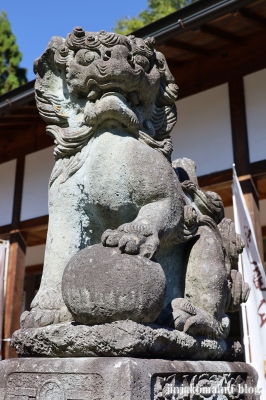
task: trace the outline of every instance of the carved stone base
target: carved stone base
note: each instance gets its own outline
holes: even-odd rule
[[[195,400],[214,399],[231,400],[238,399],[259,400],[259,396],[256,389],[257,375],[253,368],[244,363],[237,363],[210,361],[184,361],[154,360],[130,358],[114,358],[109,357],[105,358],[48,359],[42,358],[9,359],[0,363],[0,400],[51,400],[130,400],[134,399],[145,400],[160,400],[173,399],[184,400],[191,399]]]
[[[236,361],[241,360],[242,354],[242,349],[239,342],[232,342],[222,339],[218,340],[214,340],[188,335],[182,332],[172,329],[163,328],[155,324],[145,325],[128,320],[92,326],[80,325],[76,323],[62,323],[41,328],[21,329],[14,333],[12,339],[12,345],[20,356],[25,357],[31,356],[54,357],[84,357],[105,356],[163,358],[201,360],[217,360]]]

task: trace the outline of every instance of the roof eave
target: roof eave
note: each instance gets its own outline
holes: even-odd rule
[[[173,36],[183,32],[185,30],[191,30],[196,29],[200,26],[207,23],[220,16],[228,13],[232,13],[254,1],[255,0],[200,0],[186,7],[180,9],[173,13],[131,33],[133,35],[137,37],[145,38],[152,35],[156,40],[156,44],[161,44]]]

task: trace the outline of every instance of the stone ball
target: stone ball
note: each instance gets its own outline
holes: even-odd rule
[[[162,309],[164,304],[166,288],[166,282],[164,273],[160,264],[138,255],[121,254],[120,250],[115,247],[105,247],[101,244],[96,244],[80,251],[72,257],[65,269],[62,280],[62,291],[64,301],[75,320],[83,324],[91,325],[129,319],[141,323],[151,323],[155,321]]]

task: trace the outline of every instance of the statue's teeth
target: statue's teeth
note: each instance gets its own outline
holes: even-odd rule
[[[88,95],[87,96],[88,99],[92,101],[94,101],[100,98],[102,93],[101,89],[96,85],[93,85]]]

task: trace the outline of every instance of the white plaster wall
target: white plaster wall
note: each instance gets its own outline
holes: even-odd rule
[[[226,207],[224,208],[225,216],[225,217],[231,219],[233,221],[234,221],[233,206],[228,206],[230,207]]]
[[[25,266],[30,266],[43,264],[44,260],[45,245],[39,245],[37,246],[27,247],[26,253]]]
[[[0,226],[7,225],[12,222],[12,217],[13,201],[14,193],[15,181],[16,159],[5,163],[0,164]]]
[[[231,167],[233,162],[233,155],[231,133],[230,114],[228,90],[227,84],[225,84],[214,88],[189,97],[181,100],[177,101],[178,121],[171,134],[173,140],[174,150],[172,159],[183,157],[188,157],[195,161],[197,165],[197,176],[204,175],[209,173],[223,170]]]
[[[23,187],[22,205],[21,214],[21,221],[49,214],[48,213],[48,183],[54,163],[53,150],[53,146],[26,156],[25,171]]]
[[[244,77],[245,96],[246,106],[247,124],[249,143],[250,161],[253,162],[266,159],[266,69],[262,70]]]

